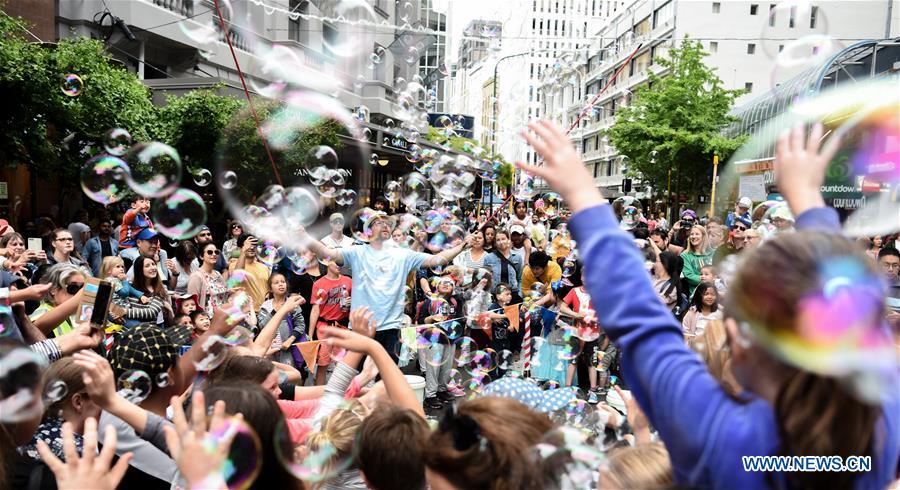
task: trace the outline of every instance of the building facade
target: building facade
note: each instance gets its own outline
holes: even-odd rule
[[[541,90],[542,110],[546,116],[568,126],[584,109],[585,117],[571,134],[598,186],[610,197],[622,196],[627,162],[610,144],[604,132],[614,124],[617,109],[630,103],[636,90],[648,84],[648,73],[667,74],[657,61],[687,36],[702,43],[709,55],[705,61],[722,80],[724,88],[747,91],[735,103],[739,106],[781,84],[840,50],[861,40],[883,38],[898,30],[898,1],[862,0],[839,0],[824,2],[763,2],[755,0],[708,1],[692,0],[628,0],[594,34],[586,61],[561,82],[542,85]],[[782,66],[773,60],[786,48],[798,50],[794,63]],[[648,187],[635,181],[630,194],[640,198],[649,197]],[[633,53],[633,58],[614,80],[613,75]],[[587,105],[609,84],[592,106]]]

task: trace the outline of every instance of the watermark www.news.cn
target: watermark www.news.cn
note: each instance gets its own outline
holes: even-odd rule
[[[845,459],[840,456],[742,456],[744,472],[865,472],[871,470],[871,456],[849,456]]]

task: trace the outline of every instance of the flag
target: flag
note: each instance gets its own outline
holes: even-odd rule
[[[320,346],[320,341],[309,341],[296,344],[301,354],[307,365],[311,369],[316,366],[317,356]]]
[[[543,326],[542,335],[543,337],[547,337],[554,327],[558,316],[558,313],[548,309],[544,307],[541,307],[541,321]]]
[[[510,323],[509,329],[513,331],[518,331],[520,322],[520,304],[510,305],[503,308],[504,314]]]

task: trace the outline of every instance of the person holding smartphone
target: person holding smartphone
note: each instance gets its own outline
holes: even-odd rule
[[[27,280],[31,279],[39,263],[45,263],[47,259],[46,253],[40,247],[40,240],[37,239],[38,246],[37,249],[26,249],[24,236],[16,232],[4,235],[0,240],[0,268],[4,269]]]
[[[236,270],[245,270],[246,276],[242,283],[245,288],[252,299],[254,305],[260,305],[265,301],[268,290],[268,280],[271,272],[269,268],[258,260],[257,249],[258,242],[257,238],[250,234],[244,233],[237,240],[237,245],[240,251],[239,256],[229,261],[229,266],[228,271],[230,276]]]

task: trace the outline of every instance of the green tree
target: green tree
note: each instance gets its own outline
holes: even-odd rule
[[[514,166],[506,161],[500,154],[490,154],[474,139],[454,135],[448,136],[434,127],[429,127],[425,139],[431,142],[453,150],[457,152],[467,154],[482,161],[486,160],[490,162],[499,162],[500,164],[496,172],[496,184],[500,187],[506,187],[512,184],[514,170]]]
[[[658,61],[660,65],[670,70],[663,78],[651,72],[649,88],[643,87],[635,92],[633,104],[619,109],[616,121],[609,131],[610,142],[619,153],[629,158],[628,174],[641,177],[659,191],[666,189],[668,172],[672,171],[673,192],[676,188],[680,194],[695,195],[709,191],[712,179],[712,162],[714,154],[718,154],[721,161],[726,161],[733,152],[741,146],[745,138],[728,138],[721,130],[734,120],[728,114],[735,100],[744,90],[724,90],[720,77],[702,61],[707,54],[699,41],[692,41],[685,37],[680,46],[669,50],[668,57]]]
[[[100,41],[84,38],[62,40],[57,43],[33,43],[24,37],[27,24],[0,11],[0,92],[4,97],[4,107],[0,112],[0,157],[5,165],[26,164],[41,177],[56,177],[61,182],[78,183],[77,173],[84,161],[99,150],[103,136],[108,129],[121,127],[128,130],[136,141],[148,140],[157,135],[156,110],[152,103],[149,90],[132,74],[111,60]],[[63,94],[60,84],[67,74],[78,75],[84,83],[79,95],[72,97]]]
[[[217,95],[216,89],[197,89],[180,96],[168,96],[165,106],[159,109],[159,118],[162,135],[161,139],[178,150],[187,173],[193,173],[202,168],[215,172],[215,149],[222,135],[222,132],[234,116],[246,105],[243,100],[228,96]]]
[[[357,144],[338,121],[331,119],[317,119],[314,114],[298,107],[280,104],[273,100],[254,98],[253,103],[256,113],[263,126],[278,175],[285,186],[303,182],[307,180],[298,178],[314,164],[309,155],[316,146],[329,146],[339,154],[344,147]],[[258,195],[266,187],[278,182],[253,116],[247,106],[237,113],[223,129],[216,151],[220,172],[233,171],[238,178],[236,190],[245,199]],[[354,166],[351,162],[342,162],[340,166],[346,168]],[[368,162],[357,162],[361,165],[368,165]]]

